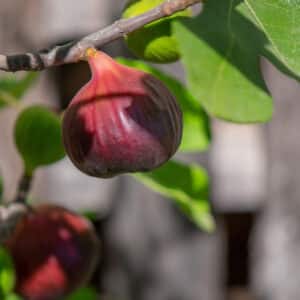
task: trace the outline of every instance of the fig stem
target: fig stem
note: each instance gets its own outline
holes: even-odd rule
[[[18,188],[17,190],[17,194],[14,201],[16,203],[26,203],[26,200],[31,187],[33,177],[32,175],[27,173],[28,172],[24,172],[19,182]]]
[[[140,15],[126,19],[120,19],[112,24],[96,32],[90,34],[76,41],[73,41],[59,46],[55,46],[49,49],[30,53],[26,53],[14,55],[4,55],[0,54],[0,70],[9,72],[24,71],[40,71],[49,67],[78,62],[79,60],[84,59],[88,48],[98,48],[117,39],[122,38],[128,34],[152,22],[174,14],[202,1],[204,0],[167,0],[158,6]]]
[[[4,243],[13,233],[18,223],[23,217],[25,215],[30,211],[30,209],[27,205],[18,203],[10,203],[7,205],[0,205],[0,245]]]

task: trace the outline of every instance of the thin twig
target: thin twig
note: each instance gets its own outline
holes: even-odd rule
[[[121,19],[112,24],[107,27],[89,35],[77,41],[75,41],[49,49],[36,52],[4,56],[6,55],[0,55],[0,70],[11,72],[23,70],[28,71],[39,71],[54,66],[76,62],[83,58],[87,49],[91,47],[98,48],[117,39],[121,38],[134,31],[156,20],[172,15],[193,5],[202,1],[200,0],[166,0],[165,2],[151,10],[150,10],[145,13],[135,17],[126,19]]]
[[[33,177],[32,176],[25,173],[24,173],[21,178],[21,179],[19,183],[16,197],[14,201],[16,203],[25,203],[29,192],[30,190]]]
[[[30,190],[33,177],[24,172],[20,180],[17,191],[17,194],[14,200],[10,203],[6,205],[0,205],[0,245],[6,241],[13,233],[16,227],[19,222],[31,209],[29,205],[27,205],[26,201],[28,194]]]

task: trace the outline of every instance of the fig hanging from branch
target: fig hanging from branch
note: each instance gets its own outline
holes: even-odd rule
[[[122,173],[148,171],[158,167],[171,158],[178,148],[181,140],[182,132],[182,113],[173,95],[161,81],[149,74],[120,64],[104,53],[90,48],[87,52],[87,57],[92,73],[92,78],[77,94],[71,102],[64,115],[63,122],[63,140],[67,154],[76,167],[86,174],[97,177],[108,178]]]

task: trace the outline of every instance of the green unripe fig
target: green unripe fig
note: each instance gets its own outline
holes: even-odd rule
[[[26,173],[30,175],[37,167],[51,164],[63,158],[65,154],[62,142],[61,125],[61,120],[57,115],[45,107],[37,105],[26,108],[22,111],[16,120],[14,133],[15,143],[18,150],[23,159]]]
[[[171,21],[176,17],[190,16],[190,10],[186,10],[169,17],[153,22],[131,33],[125,38],[128,48],[138,57],[147,61],[157,63],[170,63],[176,61],[180,58],[180,53],[177,41],[172,34]],[[165,0],[130,0],[127,4],[123,13],[123,18],[130,18],[141,14],[161,4]]]

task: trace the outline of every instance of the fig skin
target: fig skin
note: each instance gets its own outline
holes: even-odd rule
[[[102,52],[90,49],[92,51],[86,55],[92,72],[92,79],[77,93],[64,114],[63,123],[63,140],[67,154],[76,167],[88,175],[103,178],[108,178],[122,173],[148,171],[155,169],[171,158],[180,145],[182,133],[182,114],[174,96],[163,83],[152,75],[120,64]]]
[[[83,217],[61,207],[49,205],[41,205],[28,212],[18,224],[13,234],[4,244],[11,255],[14,262],[16,273],[16,284],[15,291],[27,300],[53,300],[60,299],[87,282],[95,269],[97,262],[100,248],[98,239],[90,222]]]

